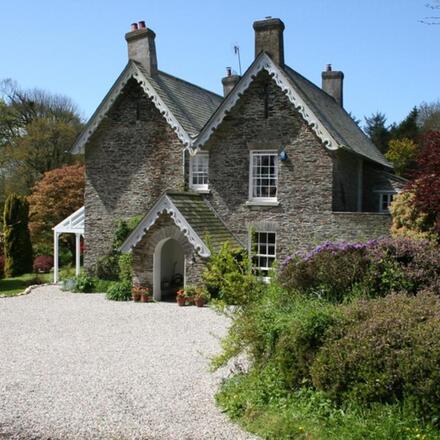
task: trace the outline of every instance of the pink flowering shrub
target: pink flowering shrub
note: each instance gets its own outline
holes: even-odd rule
[[[37,273],[46,273],[50,272],[54,264],[54,260],[52,256],[47,256],[43,255],[35,258],[33,264],[33,271]]]

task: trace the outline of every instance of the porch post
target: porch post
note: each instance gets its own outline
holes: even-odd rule
[[[55,285],[58,281],[59,269],[59,233],[56,231],[54,231],[54,283]]]
[[[75,269],[76,276],[79,276],[80,272],[80,239],[81,235],[78,233],[76,233],[75,236],[75,242],[76,246],[75,253],[76,267],[76,271]]]

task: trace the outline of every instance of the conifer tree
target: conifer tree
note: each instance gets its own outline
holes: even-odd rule
[[[25,198],[12,193],[5,202],[3,223],[4,231],[4,252],[5,262],[4,271],[6,277],[12,277],[21,275],[32,271],[32,247],[28,225],[29,210],[29,206]]]

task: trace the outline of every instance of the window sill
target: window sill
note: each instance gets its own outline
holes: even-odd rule
[[[190,190],[199,194],[210,194],[211,192],[211,190],[209,189],[193,188],[190,188]]]
[[[244,204],[247,206],[252,206],[271,207],[275,207],[280,205],[280,202],[278,201],[263,201],[253,200],[249,200]]]

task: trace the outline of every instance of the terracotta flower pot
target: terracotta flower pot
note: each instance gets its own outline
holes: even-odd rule
[[[196,298],[195,301],[196,306],[199,307],[203,307],[205,303],[205,299],[203,298]]]
[[[140,302],[141,301],[143,303],[149,302],[150,300],[150,296],[147,294],[141,294]]]
[[[134,294],[133,293],[132,298],[134,302],[139,302],[141,300],[141,296],[138,294]]]
[[[186,303],[186,298],[181,297],[177,297],[176,300],[178,305],[180,306],[184,306]]]

